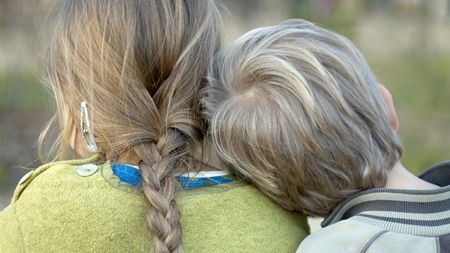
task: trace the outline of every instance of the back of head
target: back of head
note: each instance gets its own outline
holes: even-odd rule
[[[46,79],[56,97],[57,112],[52,122],[59,122],[58,142],[54,145],[57,160],[67,158],[70,137],[75,127],[80,134],[80,102],[86,101],[93,131],[99,151],[105,154],[107,160],[139,164],[143,179],[143,191],[151,203],[147,218],[155,236],[154,240],[156,252],[177,252],[182,251],[178,208],[173,198],[177,188],[175,174],[192,168],[190,150],[202,137],[202,125],[198,115],[198,92],[202,85],[205,71],[213,55],[220,46],[219,29],[220,15],[213,0],[198,1],[194,0],[63,0],[57,9],[51,32],[47,55]],[[52,128],[50,127],[41,136],[46,137]]]
[[[334,206],[351,194],[366,189],[385,186],[387,172],[400,158],[402,149],[391,123],[387,107],[378,89],[378,83],[362,55],[349,40],[340,35],[308,22],[300,20],[289,20],[274,26],[256,29],[244,35],[218,54],[208,76],[209,82],[204,98],[205,116],[209,122],[209,132],[217,152],[233,172],[252,182],[267,195],[287,209],[303,210],[309,214],[323,216]]]

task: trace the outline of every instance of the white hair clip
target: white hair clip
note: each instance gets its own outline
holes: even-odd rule
[[[81,101],[81,114],[80,121],[81,129],[81,133],[87,149],[90,153],[96,153],[98,152],[98,148],[94,139],[94,135],[90,124],[88,111],[87,104],[84,100],[82,103]]]

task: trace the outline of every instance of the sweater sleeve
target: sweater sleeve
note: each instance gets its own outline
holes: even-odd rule
[[[6,208],[0,212],[0,252],[7,253],[24,252],[22,237],[20,227],[15,214],[13,205],[10,205]]]

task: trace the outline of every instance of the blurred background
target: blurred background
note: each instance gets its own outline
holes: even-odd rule
[[[223,13],[224,25],[224,46],[250,29],[261,26],[272,25],[289,18],[302,18],[321,23],[350,38],[363,53],[379,79],[392,93],[400,122],[399,134],[404,145],[403,165],[417,175],[428,167],[438,162],[450,159],[450,0],[221,0],[229,11]],[[44,25],[47,21],[48,14],[56,0],[0,0],[0,211],[10,202],[13,190],[23,174],[40,165],[37,155],[36,142],[40,131],[52,115],[54,108],[52,97],[40,84],[41,49],[45,39]]]

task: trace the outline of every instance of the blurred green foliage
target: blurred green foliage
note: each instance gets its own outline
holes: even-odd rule
[[[0,73],[0,111],[7,114],[11,111],[26,113],[31,113],[40,112],[45,106],[46,98],[48,94],[39,80],[39,74],[31,71],[25,72],[18,72],[8,72]]]
[[[10,88],[11,88],[9,84],[11,81],[10,82],[11,76],[6,73],[0,73],[0,110],[1,114],[0,115],[2,115],[6,113],[5,111],[9,103],[9,98]]]
[[[404,147],[404,156],[402,160],[405,167],[418,174],[431,165],[438,162],[450,159],[449,153],[450,147],[450,112],[450,55],[442,55],[423,58],[416,55],[418,54],[409,54],[402,57],[396,57],[388,61],[378,62],[372,62],[372,67],[380,81],[390,90],[393,96],[400,123],[400,127],[399,134]]]
[[[2,165],[1,163],[0,166],[0,189],[2,189],[6,184],[5,185],[6,179],[6,170]]]
[[[24,72],[6,72],[0,73],[0,173],[0,188],[5,187],[6,176],[11,172],[19,175],[25,173],[15,169],[23,166],[33,168],[41,164],[37,160],[36,140],[39,132],[45,122],[49,119],[48,106],[53,104],[51,97],[40,82],[36,73],[32,71]]]
[[[357,24],[357,21],[365,1],[348,1],[344,0],[339,1],[327,0],[290,0],[290,4],[294,8],[290,8],[292,18],[301,18],[318,23],[327,27],[329,27],[337,31],[341,34],[349,38],[353,38],[354,28]]]

